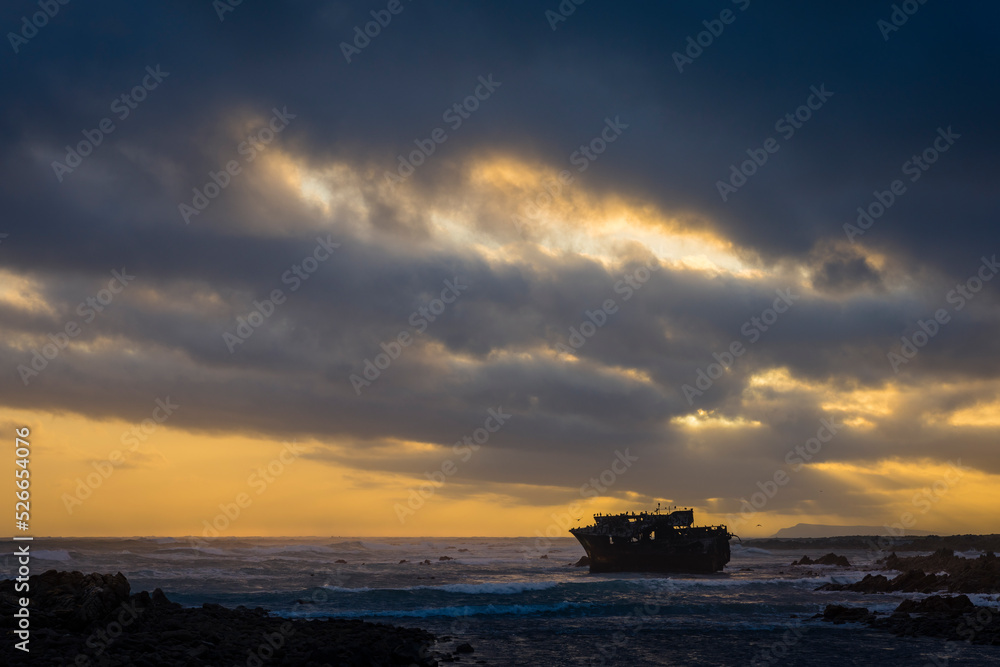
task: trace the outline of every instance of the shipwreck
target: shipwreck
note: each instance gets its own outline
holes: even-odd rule
[[[655,511],[612,515],[594,514],[594,525],[569,529],[585,549],[590,562],[590,572],[652,572],[711,573],[721,571],[730,559],[729,540],[734,536],[725,525],[695,527],[692,508],[661,513],[659,505]]]

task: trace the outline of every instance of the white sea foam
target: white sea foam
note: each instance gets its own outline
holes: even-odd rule
[[[348,588],[336,586],[323,586],[326,590],[345,593],[364,593],[373,591],[388,592],[397,592],[423,590],[432,590],[453,593],[476,595],[508,595],[531,591],[547,590],[558,586],[560,582],[548,581],[550,582],[521,582],[499,583],[459,584],[423,585],[394,588],[372,588],[368,587]]]
[[[704,588],[732,588],[765,585],[780,585],[807,588],[814,588],[827,583],[847,584],[859,581],[864,577],[863,573],[846,572],[826,576],[793,578],[785,577],[759,578],[743,578],[727,577],[690,579],[686,578],[628,579],[620,580],[636,585],[650,588],[678,590]]]
[[[1000,595],[994,594],[969,594],[968,597],[975,605],[980,606],[993,607],[995,608],[1000,607]]]
[[[501,595],[516,594],[528,591],[536,591],[547,590],[558,586],[559,582],[551,581],[547,582],[522,582],[500,583],[458,584],[452,584],[426,587],[432,590],[440,590],[453,593],[476,594],[496,594]]]
[[[753,547],[746,547],[736,544],[731,546],[732,551],[736,551],[740,553],[755,554],[767,555],[771,555],[772,552],[761,548]]]
[[[593,607],[593,604],[562,601],[554,604],[457,606],[408,610],[362,610],[339,612],[334,614],[317,612],[288,612],[286,616],[307,617],[369,618],[374,617],[420,618],[437,617],[463,617],[489,615],[533,615],[579,608]]]
[[[258,546],[246,548],[245,552],[260,555],[303,554],[307,554],[311,553],[327,555],[337,551],[328,546],[320,545],[300,544],[298,545],[276,546],[270,547]]]

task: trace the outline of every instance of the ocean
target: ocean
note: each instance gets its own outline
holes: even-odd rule
[[[171,600],[190,607],[209,602],[230,606],[264,607],[276,615],[292,618],[340,617],[422,628],[448,639],[445,650],[467,641],[476,651],[460,658],[462,663],[498,665],[933,665],[979,665],[1000,663],[1000,649],[928,638],[899,638],[855,624],[835,625],[811,618],[829,604],[861,605],[887,614],[903,599],[924,597],[919,594],[864,595],[859,593],[814,591],[821,583],[859,581],[869,569],[826,566],[790,567],[791,560],[823,555],[816,551],[770,551],[733,544],[731,561],[723,573],[712,575],[594,574],[572,564],[585,554],[573,537],[557,538],[540,550],[532,538],[218,538],[198,543],[180,538],[37,538],[32,544],[32,573],[53,569],[126,574],[134,592],[160,587]],[[970,596],[976,604],[1000,608],[1000,595]],[[844,550],[851,563],[866,563],[871,554]],[[7,577],[16,568],[7,557]]]

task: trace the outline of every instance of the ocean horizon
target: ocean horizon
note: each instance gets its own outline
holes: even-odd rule
[[[50,569],[125,574],[135,592],[162,589],[169,599],[190,608],[209,603],[267,609],[275,616],[296,619],[347,618],[425,629],[442,638],[445,646],[468,642],[476,652],[463,660],[495,665],[717,664],[790,665],[871,664],[875,655],[881,663],[979,665],[996,658],[996,648],[924,638],[900,638],[854,623],[834,625],[817,618],[828,604],[862,605],[887,615],[903,600],[928,597],[918,593],[890,593],[875,597],[858,593],[814,590],[824,583],[853,583],[871,572],[870,552],[844,550],[853,567],[788,565],[802,555],[821,556],[823,550],[774,551],[732,544],[732,559],[723,572],[709,575],[627,573],[595,574],[573,564],[585,553],[573,537],[553,538],[543,547],[533,538],[218,537],[195,545],[190,537],[74,538],[36,538],[31,547],[33,574]],[[999,595],[970,595],[974,603],[1000,610]]]

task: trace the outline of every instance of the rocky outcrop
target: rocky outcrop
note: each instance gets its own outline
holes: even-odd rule
[[[852,607],[847,607],[839,605],[827,605],[822,616],[823,620],[838,624],[842,624],[848,622],[863,622],[869,620],[871,615],[866,608]]]
[[[889,579],[883,575],[866,575],[861,581],[850,584],[843,584],[829,583],[821,586],[816,590],[839,591],[849,591],[867,593],[908,592],[929,593],[944,590],[948,577],[931,574],[927,574],[919,570],[913,570]]]
[[[1000,593],[1000,561],[991,551],[973,560],[957,556],[949,549],[942,549],[930,555],[899,558],[894,552],[877,564],[887,569],[899,570],[903,572],[890,580],[883,575],[867,575],[861,581],[851,584],[825,584],[817,590],[851,591],[867,593],[908,592],[928,593],[937,592],[962,593]]]
[[[947,597],[935,595],[919,600],[904,600],[894,611],[901,613],[943,613],[948,614],[975,611],[976,607],[966,595]]]
[[[31,664],[101,665],[111,667],[133,665],[172,667],[243,664],[316,667],[326,664],[347,665],[414,665],[428,667],[457,659],[451,654],[434,651],[435,637],[422,629],[397,627],[347,619],[291,620],[270,616],[265,609],[229,608],[207,603],[198,608],[184,608],[170,601],[161,590],[130,595],[130,586],[124,575],[88,574],[52,571],[30,577]],[[0,627],[7,633],[14,631],[16,604],[13,580],[0,581]],[[9,640],[0,647],[0,664],[16,664],[24,658]]]
[[[130,599],[130,586],[123,574],[83,574],[79,572],[62,572],[50,570],[42,574],[30,577],[28,582],[30,595],[15,592],[13,579],[0,582],[0,604],[5,609],[16,609],[17,599],[23,595],[31,600],[32,624],[38,627],[64,627],[71,630],[78,630],[102,619]]]
[[[837,605],[828,605],[821,616],[823,620],[835,623],[854,622],[863,622],[874,628],[887,631],[900,636],[925,636],[941,638],[952,641],[967,641],[978,644],[1000,645],[1000,611],[986,607],[977,607],[964,595],[953,597],[933,596],[920,600],[905,600],[888,616],[880,616],[860,607],[845,607]]]
[[[842,567],[852,567],[846,556],[840,556],[833,553],[829,553],[815,560],[807,556],[803,556],[800,560],[791,562],[791,566],[808,565],[832,565]]]
[[[864,536],[849,536],[825,538],[770,538],[746,540],[744,545],[769,550],[862,550],[868,552],[877,551],[918,552],[932,552],[942,548],[949,548],[958,551],[989,551],[1000,552],[1000,533],[991,535],[919,536],[888,536],[884,537]]]
[[[942,589],[952,593],[1000,593],[1000,560],[990,551],[975,559],[959,557],[950,549],[940,549],[928,556],[898,557],[894,552],[880,562],[884,567],[902,571],[918,569],[934,572],[945,572],[949,575],[942,578]]]
[[[578,567],[589,567],[591,563],[589,557],[585,555],[580,558],[577,562],[572,565]]]

